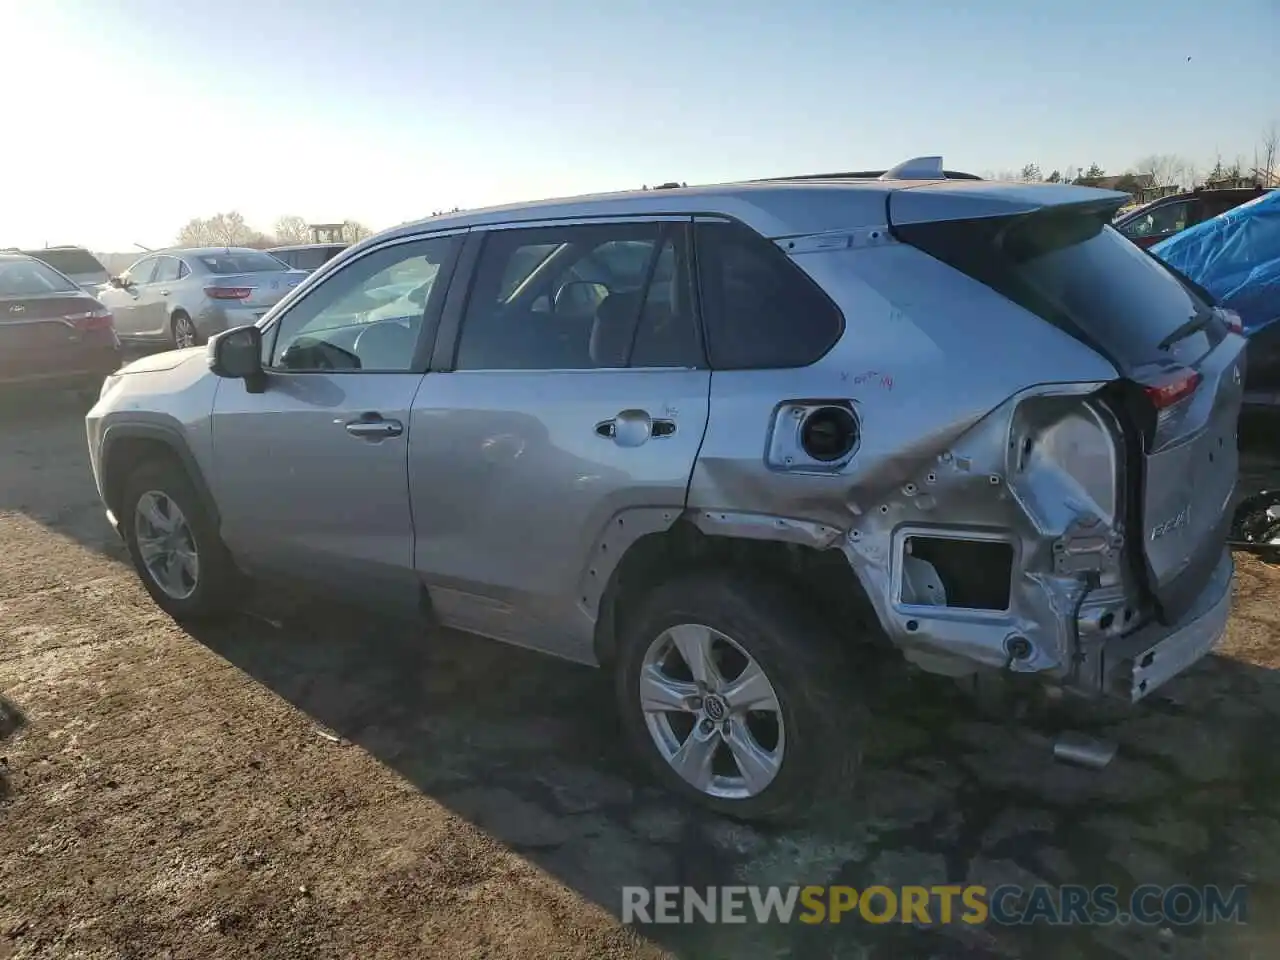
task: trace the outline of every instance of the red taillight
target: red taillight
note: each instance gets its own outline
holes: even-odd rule
[[[1201,375],[1195,371],[1185,371],[1174,375],[1158,384],[1143,385],[1143,389],[1157,411],[1164,410],[1185,399],[1195,392],[1202,380]]]
[[[252,293],[254,288],[250,287],[221,287],[214,286],[204,288],[204,293],[212,299],[223,300],[243,300],[248,298]]]
[[[99,330],[109,330],[113,328],[113,314],[105,308],[95,310],[66,315],[64,319],[78,330],[85,332]]]

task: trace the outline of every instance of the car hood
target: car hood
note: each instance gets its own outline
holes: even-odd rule
[[[168,351],[143,357],[123,366],[117,374],[130,374],[156,372],[171,370],[199,358],[207,357],[207,350],[203,345],[184,349]]]

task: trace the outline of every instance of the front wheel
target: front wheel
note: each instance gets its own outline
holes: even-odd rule
[[[168,459],[142,463],[126,481],[119,517],[130,556],[145,588],[160,607],[178,620],[211,617],[231,612],[236,569],[217,531],[216,526],[182,467]]]
[[[803,814],[816,802],[843,794],[859,767],[864,708],[845,655],[824,624],[796,597],[778,586],[729,574],[708,573],[679,578],[657,587],[642,603],[621,636],[616,671],[616,691],[626,733],[658,778],[671,789],[717,812],[747,820],[787,820]]]

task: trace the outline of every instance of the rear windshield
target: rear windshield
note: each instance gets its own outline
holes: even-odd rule
[[[36,260],[17,259],[13,260],[0,259],[0,297],[21,297],[55,293],[63,293],[77,291],[77,287],[68,279],[46,265]]]
[[[1089,344],[1125,368],[1161,358],[1164,338],[1185,324],[1200,318],[1212,327],[1218,323],[1209,315],[1209,306],[1191,287],[1109,225],[1110,209],[1068,207],[1017,216],[918,224],[897,228],[902,239],[970,276]]]
[[[91,253],[82,249],[45,249],[41,250],[25,251],[28,255],[47,263],[63,273],[69,275],[106,274],[105,268]]]
[[[288,264],[267,253],[254,251],[200,256],[199,261],[213,274],[226,275],[259,272],[271,272],[291,269]]]

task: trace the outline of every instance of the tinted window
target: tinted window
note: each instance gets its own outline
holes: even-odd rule
[[[900,237],[1070,333],[1126,367],[1161,357],[1160,342],[1174,329],[1208,309],[1206,304],[1157,260],[1109,226],[1109,212],[1090,207],[1066,207],[1023,216],[926,223],[897,228]]]
[[[36,260],[14,259],[0,259],[0,297],[16,297],[75,291],[76,287],[72,282],[45,264]]]
[[[179,278],[180,261],[172,257],[162,257],[158,259],[158,266],[153,278],[154,282],[168,282],[175,281]]]
[[[843,316],[825,293],[773,244],[745,227],[733,224],[701,224],[697,226],[699,276],[710,363],[713,369],[749,369],[802,367],[818,361],[835,343],[843,331]]]
[[[102,264],[88,251],[77,248],[69,249],[52,249],[25,251],[30,255],[50,265],[66,275],[102,274],[106,272]]]
[[[157,267],[157,258],[145,258],[136,262],[127,272],[127,277],[133,284],[143,284],[151,282]]]
[[[435,315],[436,276],[452,262],[458,239],[441,237],[387,247],[357,259],[328,278],[285,313],[275,325],[274,345],[268,362],[276,368],[292,371],[358,370],[400,372],[412,370],[415,352],[428,314]]]
[[[202,255],[198,259],[210,273],[221,275],[288,270],[288,264],[269,254],[257,251],[246,251],[212,255]]]
[[[1135,239],[1167,236],[1179,232],[1188,226],[1191,213],[1191,201],[1181,201],[1158,206],[1137,216],[1131,221],[1125,224],[1122,231],[1125,236]]]
[[[701,355],[689,289],[687,234],[680,224],[645,223],[558,227],[493,232],[485,239],[461,332],[456,365],[460,370],[538,369],[543,370],[697,366]]]

